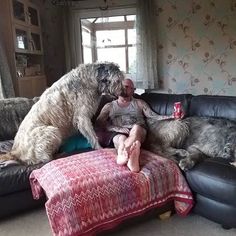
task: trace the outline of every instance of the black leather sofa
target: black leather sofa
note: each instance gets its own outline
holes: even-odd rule
[[[236,167],[229,164],[229,162],[224,159],[218,158],[210,158],[198,164],[192,169],[184,173],[190,187],[194,194],[195,200],[195,207],[192,209],[195,213],[207,218],[220,224],[225,228],[236,228],[236,202],[235,198],[236,194]],[[228,96],[213,96],[205,95],[193,96],[189,94],[176,95],[149,93],[151,94],[143,94],[141,97],[151,106],[153,110],[160,114],[167,115],[171,114],[173,110],[173,103],[176,101],[181,101],[184,107],[187,116],[212,117],[231,119],[236,122],[236,97]]]
[[[11,215],[15,213],[20,212],[43,205],[45,199],[37,201],[33,200],[32,195],[30,189],[29,180],[29,176],[33,169],[40,168],[43,164],[33,166],[13,165],[9,165],[5,167],[0,165],[0,217],[3,217]],[[8,142],[4,141],[13,139],[21,122],[25,116],[31,108],[34,103],[37,102],[38,98],[31,99],[23,98],[11,98],[9,99],[1,99],[0,102],[0,152],[5,153],[3,152],[9,148],[7,148]]]
[[[185,173],[186,178],[195,196],[195,203],[194,212],[220,224],[226,228],[236,228],[236,202],[235,198],[236,194],[236,167],[234,167],[224,160],[217,158],[211,158],[197,165],[191,170]],[[236,97],[218,96],[210,96],[204,95],[194,96],[190,94],[182,94],[178,95],[151,93],[145,93],[140,96],[151,106],[153,110],[162,115],[172,115],[174,102],[179,101],[183,104],[187,116],[199,116],[218,117],[235,120],[236,122]],[[0,169],[0,217],[4,217],[8,215],[42,205],[46,200],[37,201],[32,199],[31,191],[28,178],[32,170],[41,166],[43,164],[34,166],[10,166]],[[5,127],[0,125],[0,140],[13,138],[19,124],[27,112],[20,113],[17,105],[8,107],[4,105],[5,101],[0,99],[0,116],[7,116],[8,124],[15,122],[14,126],[10,134],[6,132]],[[100,110],[103,105],[109,100],[104,96],[101,102]],[[13,110],[10,115],[9,109]],[[28,109],[33,105],[30,103]],[[17,116],[17,123],[15,120]]]

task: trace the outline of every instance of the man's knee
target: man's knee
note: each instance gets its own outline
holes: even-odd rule
[[[134,136],[141,142],[143,142],[145,140],[147,132],[146,129],[141,126],[137,124],[135,124],[132,128],[130,132],[130,136]]]
[[[121,143],[124,142],[127,137],[125,135],[121,134],[118,134],[114,136],[113,139],[113,143],[116,149],[117,148],[118,148]]]

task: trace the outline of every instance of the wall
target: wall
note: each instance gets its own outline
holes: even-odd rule
[[[232,95],[236,96],[236,0],[168,0],[156,0],[156,9],[158,38],[159,72],[160,84],[161,88],[158,92],[179,93],[206,94],[225,95]]]

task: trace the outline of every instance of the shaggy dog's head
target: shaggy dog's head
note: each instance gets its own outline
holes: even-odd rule
[[[97,78],[98,84],[98,89],[100,93],[108,93],[117,97],[120,95],[123,90],[122,82],[124,79],[124,74],[120,71],[119,66],[113,63],[101,63],[99,64],[95,64],[96,69],[95,70],[95,77]]]

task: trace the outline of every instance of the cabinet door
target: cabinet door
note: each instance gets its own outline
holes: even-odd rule
[[[18,79],[19,95],[19,96],[23,97],[32,98],[38,96],[39,96],[44,92],[47,87],[46,82],[46,77],[44,76],[35,76],[31,77],[23,77]]]
[[[39,76],[35,77],[32,81],[32,88],[34,96],[40,96],[45,90],[47,86],[46,83],[46,77],[44,76]]]
[[[34,97],[34,93],[32,89],[32,80],[29,76],[29,78],[25,77],[23,78],[18,78],[18,84],[19,92],[19,96],[22,97],[32,98]]]

